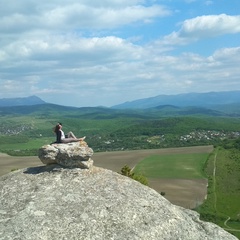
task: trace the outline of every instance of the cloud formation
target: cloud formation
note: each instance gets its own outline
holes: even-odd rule
[[[235,16],[231,16],[224,14],[218,15],[199,16],[195,18],[185,20],[181,25],[179,32],[174,32],[169,35],[164,37],[164,43],[168,45],[169,44],[188,44],[189,42],[196,41],[207,38],[212,38],[227,34],[233,34],[240,33],[240,15]]]
[[[240,50],[239,42],[226,37],[235,35],[239,40],[240,24],[240,16],[227,14],[199,15],[192,17],[185,15],[179,20],[178,13],[184,11],[173,4],[153,4],[159,1],[129,0],[108,0],[96,1],[58,0],[36,2],[32,0],[24,0],[20,2],[9,0],[0,9],[0,80],[1,86],[0,97],[20,97],[32,95],[37,95],[45,101],[63,105],[80,106],[111,106],[126,101],[163,94],[174,94],[186,92],[199,92],[231,90],[235,90],[240,88],[238,81],[239,72]],[[210,54],[202,53],[207,48],[205,43],[201,45],[204,40],[208,40]],[[185,7],[198,3],[198,1],[187,1]],[[205,4],[206,9],[215,3]],[[213,40],[217,40],[218,48]]]
[[[51,1],[51,4],[46,0],[36,3],[33,1],[27,0],[17,3],[12,0],[8,0],[0,12],[1,18],[0,28],[1,32],[9,33],[31,31],[39,30],[40,31],[50,30],[55,32],[59,32],[64,30],[75,31],[85,29],[105,29],[114,28],[137,22],[144,22],[151,21],[153,18],[167,16],[170,12],[165,7],[158,5],[153,5],[149,6],[139,4],[143,1],[97,1],[56,1]]]

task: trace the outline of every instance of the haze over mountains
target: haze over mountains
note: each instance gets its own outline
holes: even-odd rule
[[[174,95],[160,95],[153,97],[135,100],[136,101],[127,102],[117,105],[116,105],[111,108],[124,109],[130,109],[128,108],[137,109],[142,109],[158,107],[159,106],[170,105],[178,107],[196,106],[197,107],[210,107],[216,105],[220,105],[233,104],[240,103],[240,91],[228,91],[224,92],[219,92],[197,93],[190,93]]]
[[[17,106],[28,106],[42,104],[43,104],[47,103],[38,97],[36,96],[28,96],[30,97],[16,98],[4,98],[0,99],[0,107],[4,107]]]
[[[149,98],[141,99],[116,105],[109,108],[107,107],[74,107],[64,106],[48,103],[36,96],[32,96],[24,98],[9,98],[0,99],[0,113],[5,115],[8,114],[38,114],[57,113],[78,114],[85,115],[85,117],[96,118],[100,118],[108,116],[108,118],[115,118],[120,116],[124,117],[129,116],[135,117],[138,116],[145,117],[174,116],[200,115],[215,116],[225,116],[236,117],[240,116],[240,91],[227,91],[225,92],[193,93],[174,95],[161,95]]]
[[[213,106],[233,104],[240,104],[240,91],[227,91],[225,92],[219,92],[197,93],[189,93],[174,95],[159,95],[154,97],[139,99],[132,101],[127,102],[112,106],[111,108],[116,109],[141,109],[154,108],[162,106],[181,107],[203,107],[208,108]],[[0,107],[19,106],[27,106],[43,104],[48,104],[37,96],[29,96],[31,97],[15,98],[4,98],[0,99]]]

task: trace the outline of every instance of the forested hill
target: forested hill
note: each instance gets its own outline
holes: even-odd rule
[[[151,108],[164,105],[171,105],[181,107],[194,106],[207,108],[211,108],[214,106],[230,104],[236,104],[236,103],[240,104],[240,91],[228,91],[224,92],[218,92],[196,93],[190,93],[174,95],[160,95],[153,97],[135,100],[136,101],[126,102],[118,105],[112,106],[112,108],[119,109],[142,109]]]
[[[166,116],[193,115],[197,115],[220,116],[226,115],[225,113],[218,111],[211,110],[200,108],[178,108],[171,106],[162,106],[161,108],[147,109],[142,110],[138,109],[133,110],[123,109],[115,109],[96,107],[87,107],[79,108],[69,107],[51,104],[41,104],[43,105],[24,106],[0,107],[0,113],[3,117],[3,115],[32,115],[45,117],[54,116],[60,116],[77,117],[87,119],[101,119],[124,118],[132,118],[149,119],[161,117]]]
[[[21,106],[0,107],[0,113],[2,116],[13,115],[32,115],[44,117],[54,116],[57,117],[57,116],[64,117],[62,116],[71,117],[76,117],[84,119],[104,119],[125,118],[129,118],[152,119],[162,117],[189,116],[211,116],[236,117],[240,116],[240,104],[218,105],[214,109],[199,107],[179,107],[168,105],[159,106],[154,108],[142,109],[116,109],[100,107],[80,107],[82,108],[64,106],[46,103],[42,104]]]

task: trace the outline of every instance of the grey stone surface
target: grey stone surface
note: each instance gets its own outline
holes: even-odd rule
[[[76,167],[80,168],[87,169],[91,168],[93,165],[93,159],[92,161],[91,157],[93,154],[93,150],[87,146],[88,145],[84,142],[72,142],[74,143],[61,144],[43,145],[39,150],[38,156],[42,163],[47,165],[56,163],[61,165],[65,167],[75,168]]]
[[[71,239],[84,240],[154,240],[158,239],[163,240],[233,240],[238,239],[214,224],[200,221],[197,213],[172,204],[155,191],[131,179],[109,170],[93,167],[89,169],[71,168],[63,168],[56,164],[19,170],[0,177],[0,240],[50,240]]]

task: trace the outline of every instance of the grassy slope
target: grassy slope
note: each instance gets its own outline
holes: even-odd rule
[[[209,180],[208,197],[204,204],[200,206],[197,210],[201,215],[201,217],[205,220],[214,222],[224,228],[228,231],[236,236],[240,239],[240,177],[239,173],[240,167],[240,151],[236,150],[227,150],[218,148],[220,149],[216,149],[209,159],[208,163],[205,170]],[[224,223],[229,217],[230,219],[225,225]],[[228,230],[232,228],[239,231]]]

